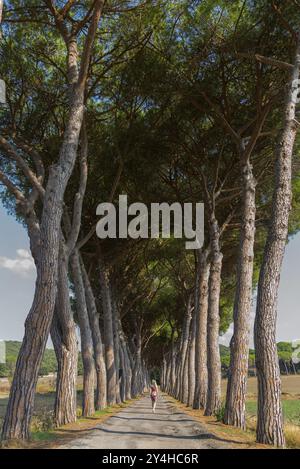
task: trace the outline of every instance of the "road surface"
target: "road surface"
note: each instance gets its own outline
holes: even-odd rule
[[[59,447],[62,449],[193,449],[228,448],[232,445],[209,433],[205,427],[188,415],[177,409],[168,399],[168,397],[160,397],[157,405],[156,414],[152,413],[150,400],[149,397],[143,397],[97,426],[89,431],[82,437],[71,441]]]

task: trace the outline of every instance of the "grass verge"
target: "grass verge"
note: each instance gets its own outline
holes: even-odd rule
[[[218,437],[231,444],[233,448],[266,449],[270,449],[270,446],[256,443],[256,414],[257,404],[256,400],[247,401],[247,429],[244,431],[234,427],[223,424],[221,420],[221,416],[205,417],[202,410],[195,410],[191,408],[171,397],[167,395],[165,396],[181,410],[194,418],[207,427],[209,431]],[[287,449],[300,449],[300,401],[297,399],[284,400],[282,402],[285,421],[284,429],[285,433]]]
[[[282,401],[283,412],[284,418],[284,429],[286,440],[287,448],[291,449],[300,448],[300,400],[295,398],[289,399],[284,398]],[[247,425],[253,432],[255,435],[256,420],[257,404],[257,400],[250,400],[246,403],[247,415]]]
[[[237,428],[225,425],[214,416],[204,416],[203,410],[196,410],[189,407],[166,394],[166,398],[179,409],[195,419],[207,428],[208,432],[228,443],[233,449],[267,449],[266,445],[257,444],[255,440],[255,433],[251,429],[244,431]]]
[[[33,418],[31,428],[31,440],[25,443],[15,442],[13,441],[4,447],[10,449],[15,449],[19,448],[28,449],[38,448],[43,449],[47,448],[52,449],[69,442],[77,438],[84,436],[84,434],[92,429],[97,425],[131,404],[135,400],[133,399],[123,403],[110,406],[102,410],[96,411],[94,415],[89,417],[84,417],[80,416],[81,410],[78,409],[79,416],[76,422],[57,428],[52,428],[49,417],[49,412],[44,413],[46,414],[39,413],[39,415]],[[46,429],[48,424],[50,428]]]

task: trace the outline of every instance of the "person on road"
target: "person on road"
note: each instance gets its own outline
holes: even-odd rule
[[[152,380],[152,383],[150,387],[150,396],[152,404],[152,412],[155,413],[156,405],[158,397],[158,388],[157,384],[155,380]]]

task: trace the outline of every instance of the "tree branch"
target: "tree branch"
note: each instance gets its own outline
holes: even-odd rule
[[[86,189],[88,172],[87,155],[88,157],[88,140],[87,135],[85,117],[83,120],[81,131],[81,139],[80,162],[80,176],[79,187],[78,191],[75,196],[75,199],[73,207],[73,213],[72,224],[68,239],[66,244],[67,244],[68,253],[71,253],[75,247],[78,237],[80,231],[81,223],[83,202]]]
[[[203,92],[201,95],[213,110],[223,125],[223,126],[231,135],[234,141],[238,144],[240,143],[240,137],[238,134],[231,126],[220,111],[217,105],[211,101],[209,97]]]
[[[120,179],[123,169],[123,161],[121,157],[117,173],[114,181],[108,202],[112,203],[113,200],[116,192],[117,187],[119,183]],[[90,230],[84,238],[78,242],[76,248],[79,250],[90,240],[96,231],[96,223]]]
[[[265,122],[267,116],[269,112],[271,107],[271,103],[270,102],[266,105],[265,105],[260,115],[257,120],[254,130],[248,143],[244,149],[241,156],[242,163],[246,163],[249,160],[257,141],[261,134],[261,131]]]
[[[100,19],[103,9],[106,0],[96,0],[94,8],[94,12],[91,21],[88,31],[85,43],[79,72],[78,85],[80,87],[84,86],[87,78],[89,65],[92,52],[92,49],[97,29],[98,23]]]
[[[25,161],[18,153],[14,148],[4,137],[0,136],[0,147],[8,158],[16,162],[17,166],[22,170],[24,174],[28,179],[31,184],[38,190],[39,194],[43,199],[45,190],[41,184],[39,179],[29,167]]]
[[[14,195],[18,202],[24,204],[26,203],[26,199],[24,195],[20,189],[0,170],[0,180],[6,187],[12,195]]]
[[[285,62],[272,58],[263,56],[259,54],[240,53],[236,53],[236,56],[242,58],[247,58],[251,60],[258,61],[258,62],[273,66],[284,70],[291,70],[292,67],[293,69],[293,65],[289,63]]]

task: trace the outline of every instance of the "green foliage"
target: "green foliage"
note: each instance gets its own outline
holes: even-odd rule
[[[286,352],[291,354],[293,352],[292,343],[290,342],[278,342],[277,344],[277,348],[278,352]]]
[[[54,428],[53,411],[43,410],[45,411],[40,412],[38,416],[34,416],[32,419],[31,426],[31,431],[35,433],[42,433],[51,431]]]
[[[273,96],[277,96],[265,121],[266,135],[258,140],[251,158],[257,185],[257,220],[253,290],[257,284],[264,246],[274,184],[273,157],[276,138],[282,123],[282,97],[287,75],[285,71],[254,61],[246,55],[257,53],[289,62],[295,45],[269,2],[217,1],[159,1],[142,3],[142,8],[132,8],[124,14],[113,8],[102,17],[91,63],[86,117],[89,143],[89,170],[88,185],[84,201],[81,237],[85,236],[95,224],[96,207],[100,202],[109,200],[119,167],[123,167],[113,202],[118,204],[118,193],[127,193],[129,203],[139,201],[149,204],[153,202],[207,202],[207,193],[214,188],[220,189],[220,196],[216,201],[216,215],[219,225],[226,224],[226,229],[222,234],[223,267],[220,306],[220,335],[225,332],[232,321],[240,227],[241,202],[240,163],[236,145],[215,112],[204,98],[204,92],[234,130],[244,137],[250,136],[259,108]],[[0,131],[13,137],[24,138],[41,153],[47,175],[50,166],[56,161],[65,127],[69,99],[66,83],[66,48],[61,36],[55,28],[47,8],[41,8],[38,1],[29,0],[20,7],[17,1],[9,2],[12,6],[5,15],[5,33],[1,42],[0,73],[7,83],[8,107],[0,110]],[[140,324],[147,361],[155,368],[161,361],[161,356],[178,343],[189,297],[193,295],[195,284],[195,252],[185,251],[184,242],[171,236],[168,240],[105,240],[101,244],[114,286],[125,332],[134,343]],[[97,261],[98,240],[94,237],[84,247],[82,255],[89,267],[90,279],[101,311]],[[8,174],[27,198],[30,188],[25,176],[0,150],[0,169]],[[299,171],[295,165],[293,177],[293,204],[290,222],[290,235],[296,234],[300,226],[300,192]],[[7,364],[0,366],[0,376],[12,376],[19,346],[9,342]],[[64,200],[66,208],[71,208],[78,188],[79,166],[77,161]],[[1,184],[0,197],[6,208],[22,222],[14,197]],[[46,350],[40,370],[41,375],[56,371],[55,351]],[[296,24],[297,16],[289,2],[283,2],[282,15],[291,26]],[[72,22],[84,13],[85,3],[75,2],[69,13]],[[223,368],[229,365],[229,348],[220,347]],[[286,361],[291,351],[278,344],[279,357]],[[82,30],[79,39],[79,56],[86,31]],[[299,136],[295,147],[296,163],[299,156]],[[207,223],[205,229],[205,245],[210,241]],[[31,158],[24,153],[25,161],[34,168]],[[249,363],[254,364],[254,353],[250,351]],[[124,10],[133,3],[123,1]],[[82,362],[80,358],[78,374],[82,374]],[[205,217],[210,219],[207,203]]]
[[[224,420],[225,412],[225,404],[226,403],[222,402],[219,408],[215,413],[214,415],[215,415],[217,421],[222,422]]]

